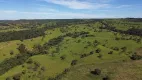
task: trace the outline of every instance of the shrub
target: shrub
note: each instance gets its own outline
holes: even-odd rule
[[[130,57],[132,60],[138,60],[142,59],[142,56],[141,56],[136,53],[134,54]]]
[[[16,49],[18,49],[20,53],[26,53],[27,51],[26,46],[24,44],[20,44],[18,48]]]
[[[10,51],[10,55],[13,55],[15,53],[12,51]]]
[[[94,54],[94,51],[92,51],[91,50],[90,55]]]
[[[15,75],[13,76],[13,80],[20,80],[21,74],[22,73]]]
[[[63,60],[65,59],[65,56],[62,56],[60,57],[62,61]]]
[[[83,58],[87,56],[87,54],[83,54],[79,57],[82,58]]]
[[[113,51],[111,51],[107,54],[113,54]]]
[[[99,47],[96,51],[96,53],[100,53],[101,51],[101,49]]]
[[[119,51],[119,48],[118,47],[114,47],[113,50],[118,51]]]
[[[105,78],[104,76],[102,80],[110,80],[110,77],[109,76],[105,76]]]
[[[41,70],[44,71],[47,69],[45,67],[41,67]]]
[[[95,70],[90,72],[95,75],[100,75],[101,74],[101,70],[99,69],[95,69]]]
[[[13,80],[9,77],[7,77],[6,80]]]
[[[123,53],[124,52],[127,50],[127,47],[123,47],[121,48]]]
[[[77,60],[72,60],[71,65],[72,66],[76,65],[77,64]]]

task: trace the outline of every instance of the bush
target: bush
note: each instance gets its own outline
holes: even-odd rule
[[[65,56],[62,56],[60,57],[62,61],[63,60],[65,59]]]
[[[99,47],[96,51],[96,53],[100,53],[101,51],[101,49]]]
[[[87,54],[83,54],[79,57],[82,58],[83,58],[87,56]]]
[[[67,74],[68,71],[69,73],[69,69],[67,68],[61,73],[66,74]]]
[[[91,50],[90,55],[94,54],[94,51],[92,51]]]
[[[76,65],[77,64],[77,60],[72,60],[71,65],[72,66]]]
[[[22,73],[15,75],[13,76],[13,80],[20,80],[21,74]]]
[[[41,67],[41,70],[44,71],[47,69],[45,67]]]
[[[134,54],[130,57],[132,60],[138,60],[142,59],[142,56],[138,55],[136,53]]]
[[[95,70],[90,72],[95,75],[100,75],[101,74],[101,70],[99,69],[95,69]]]
[[[114,47],[113,50],[118,51],[119,51],[119,48],[118,47]]]
[[[13,80],[9,77],[7,77],[6,80]]]
[[[113,54],[113,51],[111,51],[107,54]]]
[[[10,51],[10,55],[13,55],[15,53],[12,51]]]
[[[26,53],[27,51],[26,46],[24,44],[20,44],[18,48],[16,49],[18,49],[20,53]]]
[[[105,78],[104,76],[102,80],[110,80],[109,76],[105,76]]]

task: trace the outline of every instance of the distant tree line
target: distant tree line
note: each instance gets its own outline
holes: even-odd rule
[[[125,31],[120,30],[116,29],[116,27],[109,26],[109,25],[103,22],[100,22],[106,26],[104,27],[100,27],[100,29],[107,29],[111,31],[118,32],[124,34],[134,35],[138,36],[142,36],[142,29],[131,28]]]

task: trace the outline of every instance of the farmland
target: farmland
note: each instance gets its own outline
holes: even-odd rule
[[[142,19],[129,19],[80,19],[44,20],[27,20],[5,21],[0,21],[0,80],[142,80],[142,23]]]

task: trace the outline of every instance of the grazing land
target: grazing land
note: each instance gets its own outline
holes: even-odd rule
[[[142,23],[142,19],[132,18],[127,18],[125,19],[71,19],[35,20],[26,20],[4,21],[0,21],[0,80],[142,80]]]

